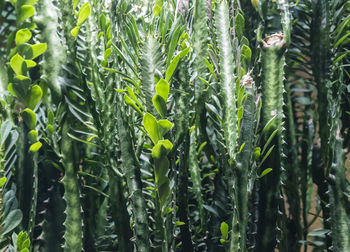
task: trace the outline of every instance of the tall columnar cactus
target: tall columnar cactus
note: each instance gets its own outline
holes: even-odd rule
[[[348,0],[277,0],[204,0],[152,1],[132,0],[0,0],[0,235],[0,251],[91,251],[257,251],[278,251],[319,250],[344,252],[350,250],[349,193],[345,159],[348,155],[349,111],[349,33],[350,13]],[[314,240],[309,237],[314,221],[322,224],[323,232],[313,232]]]
[[[261,184],[260,207],[261,215],[258,228],[258,236],[259,238],[257,247],[266,251],[273,250],[277,243],[277,234],[278,210],[280,202],[280,188],[282,168],[283,138],[283,116],[284,69],[284,58],[283,53],[285,49],[285,42],[283,39],[283,34],[274,34],[265,38],[262,42],[262,53],[261,57],[262,61],[262,80],[261,80],[263,100],[262,109],[262,125],[268,125],[264,130],[264,142],[267,142],[269,138],[272,134],[276,134],[272,140],[273,148],[270,154],[265,161],[262,167],[264,169],[272,168],[272,175],[264,177]]]
[[[66,202],[66,218],[64,223],[65,229],[64,240],[65,238],[64,251],[82,251],[82,239],[83,235],[82,228],[82,211],[80,201],[80,197],[79,186],[77,178],[77,163],[74,156],[74,148],[72,144],[68,135],[69,127],[67,118],[62,128],[61,150],[62,152],[62,163],[65,169],[65,173],[64,177],[62,181],[65,189],[64,198]]]

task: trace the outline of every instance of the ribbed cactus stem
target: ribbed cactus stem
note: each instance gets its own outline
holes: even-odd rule
[[[73,154],[73,147],[72,142],[68,135],[69,128],[70,128],[68,119],[66,118],[64,123],[62,127],[62,139],[61,145],[62,163],[65,169],[65,174],[62,182],[64,186],[64,198],[66,202],[66,218],[64,223],[65,229],[64,240],[65,238],[64,249],[65,252],[78,251],[82,251],[83,242],[82,221],[80,198],[79,186],[77,176],[77,169]]]
[[[123,115],[120,107],[118,105],[117,110],[117,118],[119,141],[120,141],[121,155],[122,164],[124,168],[123,173],[124,171],[132,206],[133,217],[134,227],[135,243],[137,251],[144,252],[150,251],[150,236],[148,226],[148,221],[147,210],[145,200],[143,196],[142,189],[141,173],[139,164],[138,164],[135,153],[135,150],[130,139],[131,137],[129,133],[130,132],[128,124],[125,115]]]
[[[283,146],[283,117],[284,119],[283,106],[284,78],[284,57],[285,45],[284,38],[282,33],[277,33],[265,38],[262,42],[261,62],[262,70],[261,68],[262,104],[262,124],[263,128],[270,121],[270,127],[264,133],[262,142],[266,142],[272,133],[277,130],[277,132],[272,141],[270,146],[274,145],[274,148],[263,164],[261,171],[272,167],[272,173],[262,178],[259,207],[260,215],[258,226],[258,236],[257,247],[263,251],[273,251],[277,245],[279,232],[277,229],[281,230],[281,227],[277,228],[280,224],[277,224],[279,218],[280,192],[282,166]]]
[[[245,89],[246,98],[243,105],[243,117],[241,122],[241,126],[239,142],[240,147],[244,144],[243,148],[237,156],[237,161],[236,178],[235,182],[237,190],[237,203],[239,224],[240,242],[240,251],[247,251],[247,242],[248,216],[249,213],[248,208],[248,176],[251,171],[252,161],[252,157],[254,149],[254,138],[256,126],[256,89],[252,77],[248,74],[242,77],[241,84],[244,85]],[[231,240],[231,252],[236,244],[233,244],[233,240]]]
[[[347,212],[346,207],[347,201],[346,197],[343,192],[346,191],[347,181],[345,176],[344,153],[343,154],[342,140],[338,138],[335,145],[335,159],[332,164],[331,171],[330,202],[331,206],[331,227],[333,235],[333,251],[336,252],[346,251],[350,251],[350,239],[349,235],[350,231],[350,221]]]

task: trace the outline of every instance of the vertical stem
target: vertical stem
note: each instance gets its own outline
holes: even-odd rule
[[[73,154],[73,147],[72,142],[68,135],[69,127],[69,121],[67,117],[63,123],[62,130],[61,150],[62,152],[62,163],[65,169],[65,175],[62,181],[65,190],[64,197],[66,204],[66,219],[64,223],[65,229],[64,240],[65,238],[64,249],[65,252],[78,251],[82,251],[82,247],[83,245],[82,241],[83,237],[82,226],[82,219],[79,188],[76,171],[76,165]]]

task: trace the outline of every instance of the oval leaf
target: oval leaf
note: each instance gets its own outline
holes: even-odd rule
[[[19,13],[18,19],[18,23],[21,23],[27,19],[33,16],[35,12],[35,8],[33,6],[29,5],[23,5],[22,7],[21,5],[20,15]]]
[[[158,124],[156,118],[152,115],[150,113],[146,113],[143,118],[143,124],[149,136],[154,144],[156,144],[159,140],[158,128]]]
[[[24,59],[17,53],[17,54],[12,57],[10,61],[10,65],[13,70],[17,75],[22,75],[25,71],[26,73],[26,64]]]
[[[34,85],[31,89],[29,95],[28,93],[27,101],[27,105],[30,109],[34,109],[39,102],[43,94],[42,90],[39,85]]]
[[[36,116],[35,114],[31,109],[27,108],[23,110],[22,115],[23,119],[25,123],[29,129],[34,130],[36,125]]]
[[[20,29],[22,30],[17,31],[16,36],[16,44],[17,46],[24,43],[28,42],[31,38],[32,37],[32,33],[27,29]]]
[[[78,16],[77,26],[79,26],[84,23],[89,16],[91,11],[90,8],[89,2],[85,2],[87,3],[83,4],[79,11]]]
[[[47,47],[47,44],[45,43],[39,43],[41,44],[36,44],[31,46],[33,51],[33,54],[32,59],[34,59],[39,56],[46,51]]]
[[[33,152],[37,152],[42,146],[42,143],[41,142],[37,142],[33,144],[32,144],[29,149],[29,151],[35,153]]]

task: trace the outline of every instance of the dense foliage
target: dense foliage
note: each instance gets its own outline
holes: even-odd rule
[[[350,189],[346,174],[346,157],[349,151],[350,103],[350,2],[345,0],[158,0],[0,0],[0,210],[0,251],[41,251],[45,252],[112,251],[248,251],[261,252],[328,251],[343,252],[350,251]]]

